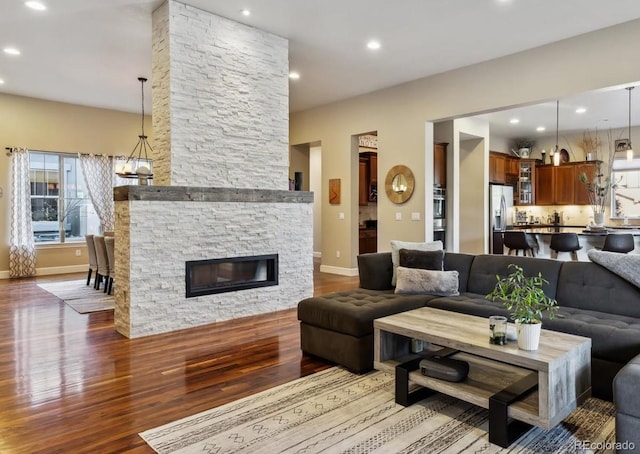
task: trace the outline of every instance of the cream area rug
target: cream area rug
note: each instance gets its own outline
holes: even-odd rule
[[[59,282],[43,283],[37,285],[43,289],[61,299],[68,305],[80,313],[87,313],[108,310],[114,310],[115,304],[114,296],[103,293],[103,290],[95,290],[92,285],[86,286],[86,279],[82,280],[64,281]]]
[[[614,408],[612,403],[592,398],[574,412],[562,423],[549,431],[538,428],[531,429],[508,449],[503,449],[488,442],[488,411],[442,394],[436,394],[406,408],[395,403],[393,375],[376,371],[360,376],[335,367],[142,433],[141,437],[158,453],[382,453],[550,453],[608,452],[614,442]]]

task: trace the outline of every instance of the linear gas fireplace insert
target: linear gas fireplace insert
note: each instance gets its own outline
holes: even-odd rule
[[[278,285],[278,254],[236,257],[191,261],[186,261],[186,298],[260,287]]]

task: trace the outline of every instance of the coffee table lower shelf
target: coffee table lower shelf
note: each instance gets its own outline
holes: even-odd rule
[[[532,427],[532,425],[515,418],[509,412],[521,410],[510,406],[520,404],[529,396],[537,403],[537,394],[538,378],[535,372],[530,371],[511,384],[491,394],[489,386],[482,386],[483,395],[488,394],[488,399],[479,398],[478,394],[472,394],[477,405],[489,409],[489,441],[502,447],[508,447],[518,438]],[[466,388],[467,394],[474,385],[468,376],[466,382],[452,383],[422,375],[417,369],[422,358],[419,356],[408,361],[395,365],[395,383],[396,403],[404,406],[408,406],[438,391],[445,392],[449,389],[443,390],[441,385],[457,385],[455,397],[460,397],[459,393],[460,389]],[[471,362],[475,359],[469,355],[457,354],[454,350],[451,356]],[[479,364],[470,365],[470,374],[478,375]],[[418,389],[410,392],[410,382],[421,385]],[[530,402],[527,410],[533,409]]]
[[[529,375],[533,371],[464,353],[458,353],[450,357],[469,362],[469,374],[464,381],[456,383],[437,379],[422,375],[420,371],[416,370],[409,373],[409,380],[413,383],[452,396],[481,407],[488,409],[490,397],[508,386]],[[538,392],[534,391],[521,400],[512,404],[509,408],[509,416],[518,420],[547,429],[551,428],[561,421],[547,421],[539,416],[539,399]],[[394,374],[396,366],[402,363],[398,360],[387,360],[382,362],[374,362],[374,368]],[[410,360],[410,356],[402,359],[402,362]]]

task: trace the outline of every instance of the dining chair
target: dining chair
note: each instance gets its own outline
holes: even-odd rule
[[[94,239],[94,235],[88,234],[85,237],[87,246],[87,250],[89,261],[89,266],[86,285],[89,286],[92,274],[95,270],[97,278],[98,265],[96,253]]]
[[[112,236],[105,236],[104,240],[106,249],[107,256],[109,268],[109,276],[105,285],[105,291],[107,294],[111,294],[113,289],[113,285],[115,273],[115,263],[114,254],[115,238]]]
[[[100,289],[100,285],[104,280],[106,288],[110,272],[109,265],[106,248],[104,236],[99,235],[95,235],[94,240],[96,253],[98,266],[98,270],[96,276],[96,281],[94,287],[96,289]]]

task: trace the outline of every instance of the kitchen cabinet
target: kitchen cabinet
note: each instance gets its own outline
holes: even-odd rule
[[[364,206],[368,205],[368,168],[367,161],[360,157],[359,164],[359,205]]]
[[[588,205],[589,203],[586,185],[579,181],[579,175],[585,171],[589,177],[594,175],[596,171],[596,162],[579,162],[575,163],[568,163],[557,166],[550,165],[544,165],[536,167],[536,205]]]
[[[536,195],[535,191],[536,183],[536,159],[518,159],[518,179],[516,189],[516,205],[534,205],[536,202]]]
[[[446,152],[448,143],[434,143],[434,187],[446,188],[446,175],[447,171],[446,166],[447,159],[446,158]]]
[[[506,183],[506,171],[507,157],[505,154],[491,151],[489,158],[489,178],[490,182],[502,184]]]
[[[367,206],[369,202],[377,202],[377,153],[373,152],[364,152],[359,154],[359,205]]]
[[[575,204],[575,184],[577,180],[575,170],[575,166],[571,165],[569,166],[554,166],[554,179],[553,183],[554,193],[554,201],[556,205],[568,205]]]
[[[538,205],[553,205],[554,200],[553,177],[553,165],[545,165],[536,167],[536,200]]]
[[[369,173],[370,183],[375,184],[377,184],[377,175],[378,171],[377,158],[377,153],[368,153],[369,157]]]
[[[489,179],[491,183],[505,184],[513,186],[516,188],[520,169],[519,163],[520,159],[506,154],[494,151],[490,151],[489,160]]]
[[[377,229],[360,229],[359,234],[359,252],[360,254],[377,252]]]

